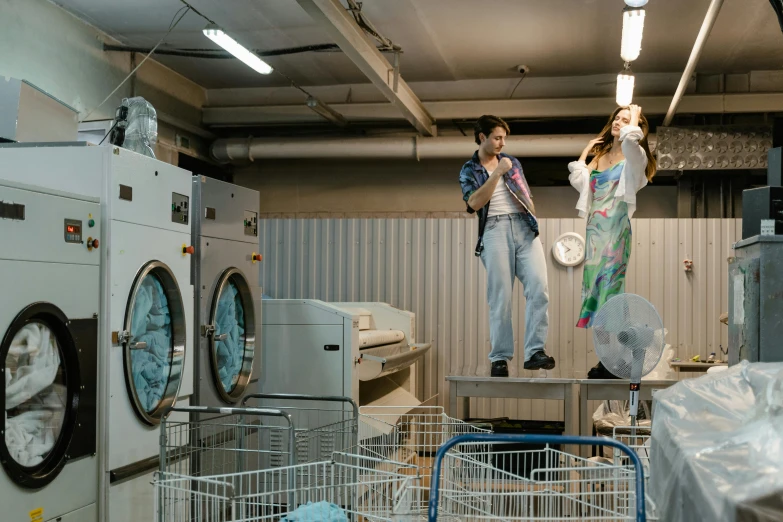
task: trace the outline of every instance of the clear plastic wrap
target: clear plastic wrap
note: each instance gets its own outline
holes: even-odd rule
[[[127,123],[124,133],[124,140],[121,146],[129,150],[154,158],[154,148],[157,142],[157,116],[154,107],[142,97],[135,97],[123,99],[122,106],[127,108]]]
[[[701,520],[742,521],[783,520],[783,504],[780,500],[783,492],[783,363],[753,363],[743,362],[723,372],[683,381],[656,394],[652,428],[650,494],[658,507],[660,519],[672,522]]]

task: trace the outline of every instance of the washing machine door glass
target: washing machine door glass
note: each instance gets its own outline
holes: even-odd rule
[[[65,420],[68,395],[63,353],[55,333],[45,323],[33,321],[26,324],[14,334],[5,358],[5,444],[11,458],[22,467],[31,468],[38,466],[50,455],[60,437]]]
[[[133,285],[126,314],[124,338],[126,381],[130,397],[138,416],[145,422],[152,425],[159,423],[167,408],[174,404],[180,387],[185,353],[185,336],[184,309],[181,294],[175,276],[163,262],[154,261],[149,263],[139,272]]]
[[[210,321],[213,328],[210,338],[210,358],[214,382],[220,396],[226,403],[236,403],[243,395],[251,377],[255,347],[255,336],[254,309],[252,295],[246,279],[238,268],[229,268],[222,273],[217,283],[213,298]]]
[[[57,477],[69,459],[85,455],[91,444],[94,454],[94,439],[83,433],[81,422],[88,430],[91,425],[90,403],[94,405],[94,389],[82,374],[80,350],[97,352],[97,320],[68,319],[58,307],[50,303],[36,302],[22,309],[5,332],[0,343],[0,361],[5,379],[5,386],[0,387],[0,403],[5,405],[0,452],[0,463],[15,484],[24,488],[37,489],[43,488]],[[77,335],[80,340],[77,348]]]

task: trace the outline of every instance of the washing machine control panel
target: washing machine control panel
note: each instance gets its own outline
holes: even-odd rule
[[[82,220],[64,219],[64,238],[66,243],[73,243],[82,244]]]
[[[189,197],[187,196],[172,192],[171,213],[171,218],[172,222],[186,225],[190,222],[188,220],[189,208]]]
[[[245,210],[244,213],[244,234],[250,236],[257,237],[257,213]]]

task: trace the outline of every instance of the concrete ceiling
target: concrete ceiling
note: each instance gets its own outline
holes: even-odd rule
[[[363,11],[381,33],[403,48],[401,73],[408,82],[428,82],[519,77],[515,65],[529,65],[532,77],[575,76],[615,73],[621,68],[620,49],[622,0],[363,0]],[[783,34],[768,0],[726,0],[697,68],[697,73],[737,73],[783,69]],[[191,4],[248,47],[265,50],[333,42],[294,0],[193,0]],[[649,0],[642,54],[632,66],[637,73],[679,72],[684,68],[710,0]],[[152,47],[165,33],[174,15],[183,5],[176,0],[56,0],[58,4],[127,45]],[[213,60],[160,56],[156,59],[206,88],[273,87],[289,83],[279,74],[261,76],[236,60]],[[266,58],[271,65],[302,85],[335,85],[368,82],[354,64],[340,52],[309,53]],[[200,32],[207,22],[190,11],[169,36],[165,45],[170,48],[215,48]]]

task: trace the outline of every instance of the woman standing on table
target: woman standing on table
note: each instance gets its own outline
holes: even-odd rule
[[[586,260],[583,274],[582,305],[577,327],[584,328],[592,327],[594,316],[609,298],[624,292],[625,275],[631,252],[632,234],[630,220],[636,208],[636,193],[651,181],[656,172],[657,165],[648,145],[649,124],[637,104],[615,109],[599,136],[589,142],[579,159],[569,164],[569,181],[580,194],[576,207],[581,217],[587,217],[586,234]],[[588,155],[595,155],[589,165],[585,163]]]

